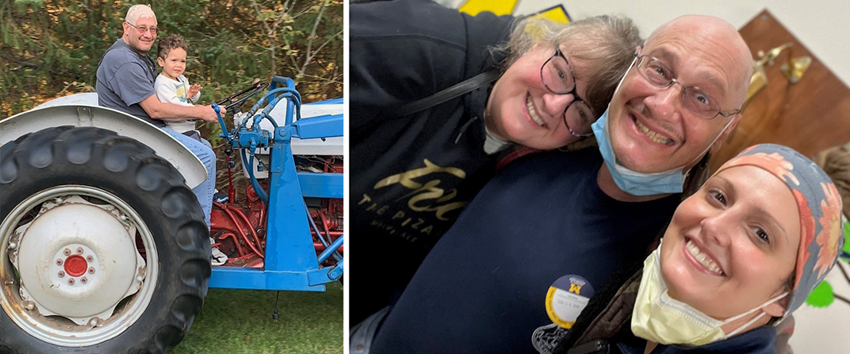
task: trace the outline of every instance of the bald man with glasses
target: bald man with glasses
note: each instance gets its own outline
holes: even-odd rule
[[[157,38],[158,31],[156,15],[148,5],[133,5],[127,12],[123,25],[123,35],[105,53],[98,66],[96,88],[100,106],[115,109],[134,116],[161,128],[188,148],[202,161],[207,170],[207,180],[193,189],[205,214],[205,220],[209,228],[215,181],[216,157],[209,143],[203,139],[197,140],[167,128],[164,121],[183,121],[189,119],[198,119],[209,122],[217,122],[217,115],[210,106],[183,106],[159,101],[155,93],[156,64],[148,54]],[[225,114],[223,107],[221,114]]]

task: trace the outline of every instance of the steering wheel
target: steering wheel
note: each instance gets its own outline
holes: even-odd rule
[[[220,101],[215,103],[224,107],[228,113],[233,112],[233,108],[236,107],[238,112],[240,106],[245,103],[248,99],[266,88],[267,84],[260,81],[260,79],[256,78],[252,81],[251,86]]]

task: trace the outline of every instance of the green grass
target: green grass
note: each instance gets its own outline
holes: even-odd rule
[[[186,338],[169,353],[180,354],[201,353],[205,354],[278,353],[343,353],[343,289],[339,283],[330,283],[325,293],[280,292],[278,308],[280,316],[278,321],[272,320],[276,291],[237,290],[227,289],[210,289],[201,313],[197,316]]]

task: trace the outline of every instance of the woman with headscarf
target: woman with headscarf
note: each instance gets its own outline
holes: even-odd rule
[[[677,209],[659,247],[646,258],[643,268],[618,287],[613,287],[596,294],[556,349],[555,353],[650,353],[654,354],[693,353],[774,353],[775,325],[802,305],[806,298],[834,265],[844,241],[841,228],[842,202],[834,184],[816,164],[792,149],[780,145],[765,144],[751,147],[723,165],[695,194],[684,201]]]

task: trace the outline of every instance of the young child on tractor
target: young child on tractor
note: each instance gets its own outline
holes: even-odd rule
[[[157,56],[158,65],[162,67],[162,71],[155,80],[155,89],[157,97],[160,101],[181,105],[190,106],[200,98],[201,85],[190,85],[184,74],[188,49],[188,44],[182,36],[175,34],[171,34],[159,41]],[[196,139],[208,145],[206,141],[201,139],[199,131],[195,129],[195,120],[185,120],[183,121],[166,121],[166,127],[175,131]],[[213,266],[223,265],[227,261],[227,257],[217,247],[213,247],[211,262]],[[214,244],[214,240],[210,237],[210,242]]]
[[[157,98],[161,101],[180,105],[191,106],[200,98],[201,85],[190,85],[184,74],[188,49],[188,44],[182,36],[175,34],[171,34],[159,41],[157,56],[158,65],[162,67],[162,71],[155,80],[155,87]],[[166,121],[167,127],[173,130],[186,135],[199,138],[200,134],[195,128],[195,120],[185,120],[183,121]]]

